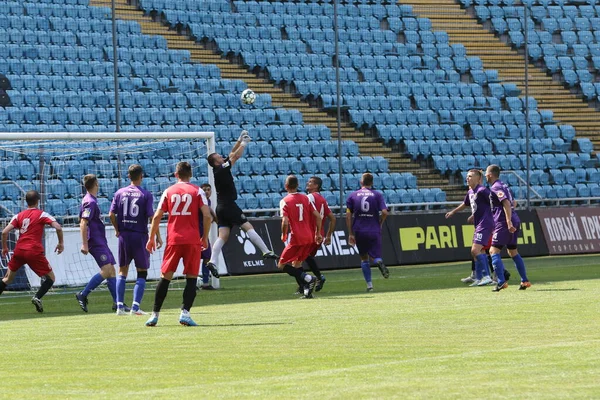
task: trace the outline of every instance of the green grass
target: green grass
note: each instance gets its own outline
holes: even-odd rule
[[[305,398],[322,399],[399,398],[595,398],[600,397],[599,256],[526,259],[533,287],[525,291],[517,290],[518,277],[511,262],[505,262],[513,274],[508,290],[493,294],[490,288],[469,288],[459,282],[468,270],[466,263],[429,266],[392,267],[390,280],[383,280],[374,268],[375,293],[365,293],[360,269],[330,272],[323,292],[314,300],[298,300],[292,294],[296,286],[292,278],[284,274],[226,278],[222,279],[223,290],[198,293],[192,314],[200,328],[185,328],[177,324],[181,290],[170,291],[157,328],[145,328],[145,317],[117,317],[110,312],[110,300],[106,291],[90,294],[90,314],[81,313],[72,294],[54,294],[45,298],[45,314],[36,313],[28,298],[5,293],[0,299],[0,331],[4,342],[1,398]],[[150,310],[154,291],[148,291],[143,304]]]

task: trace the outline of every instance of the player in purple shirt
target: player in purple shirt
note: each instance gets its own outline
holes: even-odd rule
[[[116,315],[126,315],[126,309],[124,299],[127,275],[131,261],[135,261],[137,273],[137,278],[133,293],[133,301],[131,311],[131,315],[142,315],[147,314],[139,309],[143,297],[149,265],[149,254],[145,246],[148,240],[148,223],[154,215],[152,193],[142,188],[143,170],[140,165],[134,164],[128,168],[128,175],[131,181],[129,186],[119,189],[115,194],[112,201],[109,216],[118,240],[119,273],[116,284],[117,306]],[[163,246],[159,231],[156,236],[157,249]]]
[[[469,191],[465,197],[464,202],[451,211],[446,214],[445,218],[450,218],[455,214],[470,206],[471,208],[473,221],[475,228],[471,250],[471,254],[475,262],[475,266],[476,280],[469,286],[482,286],[492,284],[487,256],[483,250],[488,244],[491,237],[494,226],[494,222],[490,207],[489,199],[490,191],[485,187],[480,184],[482,177],[481,171],[477,169],[472,169],[468,171],[466,180],[469,187]]]
[[[490,185],[490,204],[494,219],[494,228],[492,240],[492,246],[490,250],[493,265],[496,271],[498,281],[494,291],[499,291],[508,287],[508,283],[504,280],[504,266],[501,257],[501,251],[505,245],[521,277],[520,290],[524,290],[531,286],[526,274],[524,262],[517,250],[517,238],[520,226],[520,220],[514,210],[514,202],[512,194],[507,185],[499,180],[500,168],[496,165],[489,165],[486,171],[486,178]]]
[[[81,251],[84,255],[91,254],[100,268],[100,272],[93,276],[83,290],[75,295],[78,301],[80,306],[84,312],[88,311],[87,307],[88,301],[87,296],[106,279],[108,288],[116,306],[116,295],[115,260],[109,248],[105,234],[105,227],[101,218],[101,214],[96,197],[99,190],[99,185],[97,177],[91,173],[83,177],[83,183],[88,193],[83,197],[80,213],[80,229],[82,242]]]
[[[361,189],[351,193],[347,200],[346,222],[349,232],[349,238],[348,242],[352,246],[356,244],[361,261],[361,267],[367,286],[367,291],[372,291],[373,287],[371,278],[370,259],[377,265],[384,278],[389,278],[389,272],[382,259],[381,228],[388,214],[386,203],[381,193],[372,189],[373,181],[373,175],[369,173],[364,173],[361,179]]]

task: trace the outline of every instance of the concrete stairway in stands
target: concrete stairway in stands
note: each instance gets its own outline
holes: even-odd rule
[[[523,97],[525,92],[525,61],[524,57],[485,28],[471,15],[453,0],[403,0],[402,4],[412,4],[414,14],[431,19],[433,30],[442,30],[447,32],[451,43],[462,43],[467,51],[467,55],[480,57],[485,69],[498,69],[499,76],[502,80],[515,83],[521,89]],[[600,149],[600,113],[586,103],[583,99],[572,93],[558,81],[553,79],[540,69],[530,64],[528,69],[529,79],[529,95],[536,98],[539,109],[549,109],[554,111],[554,118],[564,124],[570,124],[574,126],[578,137],[588,137],[594,144],[595,149]]]

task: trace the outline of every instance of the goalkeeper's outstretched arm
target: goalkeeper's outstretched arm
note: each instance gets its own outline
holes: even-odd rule
[[[243,130],[240,135],[237,142],[232,149],[229,155],[229,160],[232,166],[242,155],[246,146],[251,140],[248,131]]]

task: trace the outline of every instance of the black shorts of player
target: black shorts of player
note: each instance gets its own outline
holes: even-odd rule
[[[231,228],[234,226],[240,226],[249,221],[243,213],[243,212],[235,202],[223,204],[219,203],[216,208],[216,213],[218,220],[218,226]]]
[[[515,250],[517,249],[517,245],[506,245],[507,249],[510,250]],[[490,247],[494,247],[500,249],[498,250],[502,250],[504,247],[504,245],[493,245]]]

